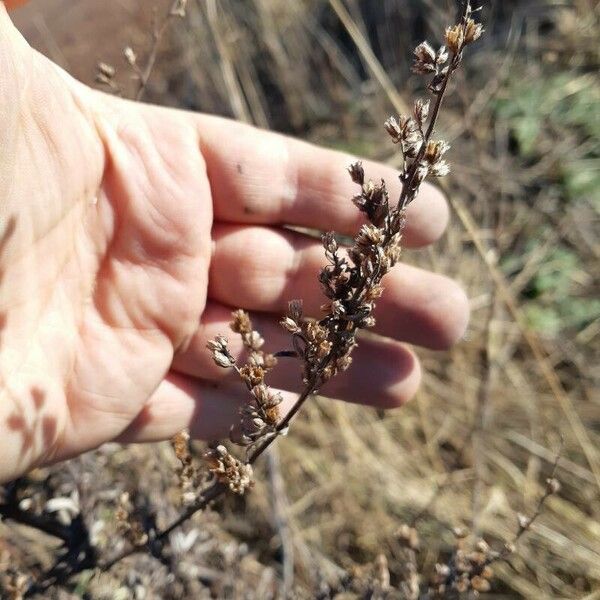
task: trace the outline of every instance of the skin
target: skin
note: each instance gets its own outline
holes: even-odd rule
[[[286,224],[354,233],[362,220],[349,200],[357,191],[344,171],[351,157],[223,119],[129,102],[103,94],[81,85],[25,43],[0,2],[0,326],[0,481],[10,481],[33,467],[72,457],[108,441],[139,442],[166,439],[187,426],[201,439],[225,436],[245,396],[243,388],[229,372],[215,367],[205,348],[206,340],[226,332],[232,306],[248,309],[273,351],[289,347],[289,341],[276,325],[290,298],[304,298],[307,313],[317,314],[322,299],[316,277],[324,258],[318,242],[280,226]],[[386,408],[400,406],[416,393],[420,380],[419,362],[407,343],[446,350],[464,334],[468,319],[468,301],[456,282],[403,264],[385,279],[386,293],[378,305],[376,334],[362,339],[352,368],[322,390],[329,397]],[[448,210],[442,194],[427,185],[409,212],[405,247],[422,247],[438,239],[447,224]],[[291,403],[300,383],[298,365],[291,361],[278,367],[271,384],[284,391],[285,403]],[[399,192],[396,173],[385,166],[364,161],[369,177],[387,179],[393,197]],[[229,335],[234,353],[242,351],[236,337]]]

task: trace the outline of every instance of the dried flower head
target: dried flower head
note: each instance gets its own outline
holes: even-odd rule
[[[117,524],[117,528],[127,539],[134,547],[138,547],[145,546],[148,542],[148,536],[137,514],[128,492],[124,492],[120,495],[118,505],[115,511],[115,519]]]
[[[365,181],[365,173],[362,164],[363,163],[359,161],[352,164],[348,167],[348,171],[350,175],[353,182],[359,185],[363,185]]]
[[[176,0],[176,1],[170,10],[170,15],[177,17],[184,18],[186,15],[187,4],[187,0]]]
[[[414,111],[415,119],[421,129],[428,120],[429,115],[430,105],[430,100],[428,99],[426,100],[420,99],[415,102],[415,107]]]
[[[232,320],[230,324],[230,329],[234,332],[240,334],[247,334],[251,332],[253,328],[252,323],[248,314],[246,311],[240,309],[232,312]]]
[[[210,350],[214,362],[219,366],[223,368],[232,368],[235,364],[235,360],[229,351],[227,339],[219,335],[214,340],[210,340],[207,344],[207,348]]]
[[[182,503],[187,506],[192,505],[197,498],[197,489],[199,474],[195,466],[190,452],[189,445],[190,437],[188,431],[182,431],[174,436],[171,441],[174,452],[181,465],[178,471],[180,490],[181,488]]]
[[[231,491],[237,494],[243,495],[253,484],[252,477],[253,473],[252,466],[241,462],[230,454],[226,447],[222,445],[216,445],[216,446],[208,448],[204,454],[204,458],[208,466],[209,470],[216,478],[220,482],[226,484]]]
[[[416,47],[414,52],[415,56],[415,60],[413,66],[413,71],[418,74],[436,73],[436,53],[435,51],[428,42],[424,41]]]
[[[124,48],[123,53],[126,60],[131,67],[136,67],[137,65],[137,55],[133,49],[132,47],[128,46]]]
[[[112,79],[116,76],[116,71],[115,67],[109,64],[103,62],[99,62],[97,66],[97,70],[98,74],[108,79]]]
[[[465,25],[465,31],[464,36],[465,44],[469,44],[475,42],[481,37],[484,32],[483,26],[479,23],[476,23],[472,18],[468,18]]]
[[[456,24],[456,25],[446,28],[445,39],[446,44],[450,50],[454,54],[459,54],[462,50],[465,40],[465,35],[464,28],[463,24]]]

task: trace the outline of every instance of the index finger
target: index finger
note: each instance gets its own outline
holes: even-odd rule
[[[281,135],[260,130],[248,125],[213,116],[199,115],[197,121],[201,147],[207,166],[213,197],[215,218],[223,222],[258,224],[283,224],[335,231],[353,236],[364,221],[364,217],[350,201],[360,191],[347,174],[346,169],[356,158],[344,153],[326,149]],[[440,237],[448,223],[448,206],[442,193],[432,186],[424,185],[418,199],[409,207],[404,245],[415,247],[427,245]],[[392,203],[399,197],[401,186],[396,169],[379,163],[364,160],[366,176],[375,181],[386,180]]]

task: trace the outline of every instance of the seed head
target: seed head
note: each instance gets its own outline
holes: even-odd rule
[[[232,312],[232,320],[230,324],[230,327],[233,332],[240,334],[246,334],[252,332],[252,323],[248,314],[246,311],[240,309]]]
[[[550,478],[546,480],[546,490],[548,494],[556,494],[560,491],[561,487],[560,482],[555,478]]]
[[[416,47],[414,52],[415,56],[415,60],[413,66],[413,73],[420,74],[436,73],[436,54],[434,50],[428,42],[424,41]]]
[[[348,171],[350,175],[353,182],[359,185],[363,185],[365,180],[365,174],[362,162],[358,161],[348,166]]]
[[[452,27],[448,27],[446,30],[445,37],[446,44],[450,50],[454,55],[459,54],[462,50],[465,42],[464,29],[463,24],[458,24]]]
[[[427,120],[429,115],[430,105],[430,100],[424,100],[420,99],[416,101],[414,110],[415,118],[420,127],[423,127]]]
[[[465,44],[469,44],[474,42],[479,39],[482,35],[484,31],[483,27],[480,23],[476,23],[472,18],[468,18],[466,22],[464,29],[464,38]]]
[[[210,340],[207,344],[207,347],[211,352],[214,362],[219,366],[223,368],[229,368],[235,366],[235,360],[229,351],[227,339],[219,335],[214,340]]]

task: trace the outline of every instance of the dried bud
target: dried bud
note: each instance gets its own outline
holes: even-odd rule
[[[517,519],[519,527],[524,530],[529,528],[531,524],[531,520],[525,515],[524,515],[520,513],[517,515]]]
[[[459,54],[462,50],[465,40],[464,33],[464,29],[462,24],[458,24],[452,27],[447,27],[445,35],[446,44],[450,50],[454,54]]]
[[[289,317],[284,317],[280,322],[281,326],[285,329],[290,333],[295,334],[300,332],[300,328],[298,324],[294,320]]]
[[[270,353],[267,353],[263,354],[263,368],[267,369],[268,370],[272,369],[277,366],[278,362],[278,360],[275,355],[274,355]]]
[[[132,67],[137,65],[137,56],[134,50],[129,46],[128,46],[124,48],[123,53],[126,60],[129,64]]]
[[[379,228],[370,224],[364,224],[361,228],[355,240],[357,245],[366,248],[381,244],[384,238],[384,232]]]
[[[384,126],[394,143],[402,143],[406,146],[412,146],[422,141],[421,136],[417,122],[412,117],[401,115],[397,121],[394,117],[390,117],[385,123]]]
[[[211,473],[222,483],[226,483],[231,491],[238,494],[243,495],[245,491],[253,485],[252,476],[252,466],[249,464],[244,464],[230,454],[223,444],[207,449],[203,456]]]
[[[332,347],[332,343],[329,341],[324,341],[319,344],[319,345],[317,349],[317,356],[320,360],[321,359],[327,356],[331,351]]]
[[[450,148],[449,144],[444,141],[440,140],[441,141],[429,141],[427,144],[424,157],[430,164],[434,164],[442,158],[443,156]]]
[[[382,296],[384,289],[382,285],[375,285],[368,288],[365,294],[365,300],[370,301],[376,300]]]
[[[469,18],[466,22],[464,29],[464,40],[466,45],[472,43],[480,38],[484,31],[483,27],[480,23],[476,23],[473,19]]]
[[[402,131],[398,122],[395,117],[389,117],[384,124],[385,129],[392,139],[393,143],[399,143],[401,139]]]
[[[415,118],[420,127],[423,127],[427,120],[429,115],[430,105],[430,100],[425,100],[420,99],[416,101],[414,110]]]
[[[260,384],[252,387],[252,393],[256,399],[259,405],[264,405],[268,403],[270,395],[268,387],[264,384]]]
[[[210,340],[207,344],[207,348],[211,351],[213,359],[217,365],[223,368],[229,368],[235,366],[235,360],[231,355],[228,348],[228,343],[225,337],[219,335],[214,340]]]
[[[230,324],[230,329],[234,332],[240,334],[249,334],[252,330],[252,323],[250,318],[247,312],[241,309],[233,312],[232,315],[232,320]]]
[[[353,182],[360,185],[363,185],[365,181],[365,173],[361,162],[357,161],[348,167],[348,171],[351,177]]]
[[[343,372],[347,370],[351,365],[353,360],[351,356],[343,356],[336,361],[336,368]]]
[[[471,579],[471,585],[474,591],[482,593],[489,592],[491,588],[489,581],[481,576],[476,576]]]
[[[294,321],[298,323],[301,321],[303,311],[302,300],[291,300],[288,305],[288,316]]]
[[[359,326],[362,328],[371,328],[375,326],[376,322],[375,318],[372,316],[367,316],[359,322]]]
[[[186,16],[187,0],[178,0],[173,6],[169,14],[176,17],[184,18]]]
[[[548,494],[556,494],[560,491],[561,487],[560,482],[555,478],[550,478],[546,480],[546,490]]]
[[[333,232],[330,232],[323,234],[322,239],[323,246],[326,251],[327,252],[332,255],[336,253],[338,249],[338,244],[335,238],[335,234]]]
[[[420,542],[417,530],[413,527],[403,524],[400,528],[397,533],[397,535],[402,543],[407,547],[413,550],[419,550]]]
[[[375,184],[371,181],[364,185],[362,194],[352,200],[359,210],[366,213],[370,221],[377,226],[382,226],[389,211],[389,199],[385,183],[382,179],[380,184]]]
[[[427,145],[424,156],[424,160],[428,163],[429,171],[433,176],[442,177],[448,174],[450,170],[448,163],[442,159],[445,153],[449,150],[450,146],[444,141],[430,141]]]
[[[257,352],[264,345],[265,341],[260,334],[256,331],[249,331],[251,332],[242,334],[242,338],[245,346],[251,350]]]
[[[190,437],[189,433],[186,431],[181,431],[172,438],[171,443],[174,450],[175,454],[179,461],[185,464],[191,461],[191,457],[188,446]]]
[[[414,52],[415,56],[415,60],[413,66],[413,71],[418,74],[436,73],[436,54],[434,50],[428,42],[424,41],[420,45],[416,47]]]
[[[108,80],[112,80],[115,76],[116,70],[113,66],[103,62],[99,62],[97,65],[98,76],[102,76]]]
[[[251,388],[260,384],[264,381],[265,373],[264,369],[259,366],[244,365],[240,370],[240,376]]]
[[[447,49],[445,46],[441,46],[436,56],[436,63],[439,67],[440,66],[446,63],[449,57],[449,54]]]
[[[316,344],[319,344],[327,339],[327,335],[328,333],[327,329],[314,320],[303,323],[303,332],[308,342]]]
[[[450,574],[450,569],[448,565],[438,563],[438,564],[435,565],[435,570],[437,575],[441,578],[445,578],[449,576]]]

